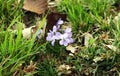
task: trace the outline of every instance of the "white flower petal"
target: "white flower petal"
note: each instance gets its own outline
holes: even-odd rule
[[[59,42],[60,45],[63,45],[64,43],[63,39],[62,41],[61,39]]]
[[[67,33],[71,32],[71,28],[66,28],[65,32]]]
[[[54,39],[51,43],[53,47],[54,46],[55,40]]]
[[[64,46],[67,46],[68,44],[68,42],[66,41],[64,41]]]
[[[57,27],[55,26],[53,26],[53,32],[56,32],[57,31]]]
[[[57,23],[57,25],[60,25],[64,23],[63,19],[62,21],[61,19],[62,18],[60,18]]]

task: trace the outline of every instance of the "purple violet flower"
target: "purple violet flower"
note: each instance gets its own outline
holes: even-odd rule
[[[66,46],[71,43],[73,43],[73,39],[71,38],[72,36],[71,28],[67,28],[64,33],[65,34],[61,34],[60,39],[61,39],[59,43],[61,44],[59,45],[63,45]]]
[[[43,30],[40,30],[38,33],[37,38],[40,38],[40,34],[41,34]]]
[[[61,19],[61,17],[56,24],[56,25],[60,25],[64,23],[63,19],[62,21]]]
[[[72,32],[71,28],[66,28],[66,30],[64,32],[70,35],[68,36],[71,37],[72,37]]]
[[[61,20],[61,17],[56,24],[56,25],[53,26],[53,30],[51,31],[50,29],[50,32],[49,32],[47,37],[46,38],[47,41],[51,41],[52,46],[54,46],[55,40],[60,40],[59,43],[61,45],[67,46],[69,44],[74,42],[72,38],[72,32],[71,28],[66,28],[63,32],[63,34],[62,34],[58,31],[60,31],[59,28],[60,30],[60,25],[63,24],[63,20]]]
[[[69,38],[69,34],[65,33],[61,35],[61,39],[59,43],[61,44],[59,45],[63,45],[66,46],[71,43],[73,43],[73,40],[70,36]]]
[[[47,38],[45,39],[48,41],[53,41],[51,42],[52,46],[54,46],[55,40],[59,40],[60,38],[60,32],[57,32],[57,27],[55,26],[53,26],[53,30],[51,31],[50,29],[50,33],[49,31]]]
[[[60,25],[64,23],[63,19],[62,21],[61,18],[57,21],[56,25],[58,30],[60,29]]]

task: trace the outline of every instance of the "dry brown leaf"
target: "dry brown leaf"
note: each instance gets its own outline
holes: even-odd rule
[[[51,1],[53,2],[49,2],[48,6],[49,5],[48,7],[50,7],[48,8],[55,7],[57,6],[55,2]]]
[[[117,67],[113,67],[110,71],[116,71],[117,69]]]
[[[49,3],[48,2],[49,8],[54,7],[55,7],[60,4],[62,0],[56,0],[52,1],[48,1]]]
[[[118,15],[114,17],[113,22],[117,25],[119,25],[120,13],[118,13]]]
[[[40,28],[40,29],[38,28],[41,26],[42,22],[43,21],[38,21],[36,25],[34,26],[32,26],[28,28],[23,29],[22,32],[23,37],[27,39],[30,39],[32,35],[33,36],[38,30],[38,29],[39,29],[39,32],[41,30],[42,30],[42,34],[41,32],[40,37],[43,37],[45,33],[46,22],[46,20],[42,26],[42,28]]]
[[[103,57],[97,57],[99,56],[95,57],[94,58],[93,60],[95,63],[99,61],[103,61]]]
[[[65,65],[67,64],[63,64],[61,65],[57,68],[58,74],[58,75],[65,74],[69,74],[73,71],[70,70],[75,68],[75,66]]]
[[[32,60],[30,63],[31,64],[26,67],[24,67],[24,72],[28,73],[29,72],[33,72],[34,71],[36,67],[36,63],[34,64],[33,64]]]
[[[30,11],[38,14],[42,14],[43,13],[48,9],[48,5],[47,0],[25,0],[24,3],[23,9],[28,10],[26,11]]]
[[[109,37],[108,33],[104,33],[100,35],[100,39],[104,40],[108,40],[109,38]]]
[[[74,54],[73,53],[69,53],[69,56],[74,56]]]
[[[104,45],[109,49],[114,51],[118,50],[117,49],[115,46],[111,45]]]
[[[79,46],[75,46],[75,47],[71,45],[68,45],[66,48],[66,50],[71,52],[69,55],[73,56],[73,54],[77,54],[79,50],[79,48],[78,50]]]
[[[89,45],[89,40],[94,37],[89,33],[85,33],[84,36],[84,44],[87,48]]]
[[[30,38],[32,34],[32,28],[36,26],[31,26],[33,27],[25,28],[26,29],[22,30],[22,34],[24,38],[29,39],[30,39]]]
[[[68,65],[62,64],[64,65],[60,65],[58,68],[58,71],[67,70],[71,69],[72,68]]]

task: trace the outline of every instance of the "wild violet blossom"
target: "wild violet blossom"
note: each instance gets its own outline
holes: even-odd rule
[[[37,38],[40,39],[40,35],[42,34],[43,30],[40,29],[38,33]]]
[[[54,46],[55,40],[59,40],[60,38],[60,32],[57,32],[57,27],[55,26],[53,26],[53,30],[51,31],[50,29],[50,33],[49,31],[47,38],[45,39],[48,41],[53,41],[51,42],[52,46]]]
[[[60,29],[60,25],[64,23],[62,19],[61,21],[61,17],[56,24],[58,31]]]
[[[59,44],[62,45],[66,46],[71,43],[73,43],[72,34],[71,30],[72,32],[71,28],[65,28],[67,29],[63,30],[63,33],[60,33],[59,28],[60,30],[60,25],[64,23],[63,22],[60,18],[55,26],[53,26],[53,30],[51,31],[50,29],[50,33],[49,31],[48,35],[46,39],[47,41],[51,41],[52,46],[54,46],[55,40],[59,40]]]
[[[60,40],[59,44],[62,45],[66,46],[71,43],[73,43],[73,39],[71,38],[72,36],[71,28],[67,28],[63,34],[61,34],[60,39]]]

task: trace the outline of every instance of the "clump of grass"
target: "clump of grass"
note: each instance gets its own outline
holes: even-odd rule
[[[8,26],[11,22],[13,20],[19,16],[22,15],[22,9],[21,11],[23,0],[20,1],[22,2],[18,3],[18,1],[14,0],[1,0],[0,3],[1,6],[0,11],[1,9],[0,14],[1,16],[0,17],[1,21],[0,19],[0,24],[3,25],[5,24],[5,26],[3,26],[4,28],[7,27],[8,27]],[[21,17],[22,19],[22,16]]]
[[[58,10],[63,12],[67,13],[68,17],[68,20],[71,22],[73,31],[75,36],[79,36],[79,31],[86,32],[90,32],[91,34],[94,38],[93,38],[95,42],[91,43],[91,45],[87,46],[89,47],[83,46],[84,49],[81,49],[79,54],[78,55],[80,56],[75,56],[79,59],[75,59],[75,61],[80,60],[82,60],[77,62],[80,64],[82,65],[77,65],[79,64],[75,65],[81,67],[82,67],[80,72],[82,73],[83,71],[86,67],[88,68],[86,71],[91,75],[90,71],[94,75],[98,75],[100,71],[101,70],[105,70],[101,72],[103,73],[101,74],[107,75],[103,72],[106,71],[110,72],[111,68],[112,69],[117,65],[114,63],[119,63],[118,61],[116,62],[118,54],[119,47],[119,33],[118,28],[119,30],[119,24],[117,25],[113,23],[112,22],[114,17],[115,16],[111,14],[110,10],[114,8],[113,7],[114,2],[117,2],[114,0],[104,0],[106,1],[98,0],[90,0],[92,1],[84,0],[78,0],[74,1],[70,0],[63,0],[58,8]],[[101,33],[106,33],[104,32],[108,33],[109,31],[109,37],[107,38],[113,39],[113,41],[109,40],[100,39]],[[97,58],[95,57],[100,57],[104,55],[105,56],[103,60],[96,63],[93,59]],[[105,46],[103,45],[110,45],[116,47],[116,49],[110,48],[109,49]],[[111,72],[113,74],[117,74],[117,70],[113,72]],[[110,23],[107,22],[108,18],[110,21]],[[91,68],[92,66],[93,72],[92,70],[87,70],[90,69]],[[115,10],[114,12],[116,13]],[[88,42],[90,42],[89,40]],[[98,46],[95,46],[96,45]]]
[[[54,60],[56,59],[52,58],[53,59],[45,58],[47,59],[43,60],[43,62],[41,62],[37,65],[38,69],[38,71],[37,75],[42,76],[57,76],[57,73],[55,67],[55,61]]]
[[[84,9],[86,8],[82,5],[80,0],[77,0],[73,2],[72,0],[66,1],[68,0],[63,0],[61,4],[61,7],[59,5],[58,10],[60,8],[61,9],[62,7],[62,10],[59,11],[65,11],[66,12],[68,16],[68,20],[72,23],[72,26],[74,34],[76,34],[78,31],[80,27],[81,29],[80,25],[82,22],[84,27],[84,22],[86,22],[86,23],[90,21],[88,21],[90,17],[88,17],[90,16],[86,13],[87,9]]]
[[[9,31],[5,30],[7,31],[1,31],[0,34],[1,32],[0,40],[0,44],[1,42],[0,47],[0,75],[3,76],[1,75],[5,75],[9,76],[7,75],[12,75],[15,71],[19,65],[25,63],[28,58],[36,53],[39,47],[35,47],[34,44],[35,37],[31,38],[33,39],[27,40],[23,38],[22,37],[22,29],[23,28],[19,27],[17,35],[17,37],[15,37],[15,35]],[[32,59],[33,58],[29,59],[32,60]]]
[[[104,21],[102,20],[105,19],[106,19],[106,15],[109,16],[110,14],[110,10],[112,3],[109,3],[114,1],[110,0],[112,1],[105,0],[107,1],[97,1],[99,0],[93,1],[95,0],[88,1],[84,0],[86,1],[81,0],[71,1],[73,0],[66,1],[68,0],[63,0],[58,8],[58,10],[63,12],[67,13],[68,17],[68,20],[71,22],[74,33],[75,34],[79,31],[77,30],[82,30],[84,32],[90,31],[88,30],[92,27],[93,27],[94,24],[99,23],[100,25],[100,27],[105,27],[106,25]]]
[[[1,21],[0,19],[0,26],[1,24],[0,30],[1,28],[0,33],[0,76],[9,76],[14,74],[18,69],[21,64],[25,64],[27,60],[29,62],[34,59],[34,56],[38,51],[40,47],[40,44],[39,47],[35,45],[35,42],[36,34],[30,39],[28,40],[22,37],[22,16],[23,12],[22,14],[22,8],[21,10],[22,6],[23,0],[19,3],[17,2],[19,1],[13,0],[1,0],[0,3],[1,6],[0,11],[1,9],[0,14],[1,16],[0,17]],[[17,32],[14,32],[14,30],[9,29],[15,24],[17,28]],[[17,72],[20,73],[22,72]],[[22,67],[24,67],[23,65]],[[23,70],[22,68],[21,70]]]

